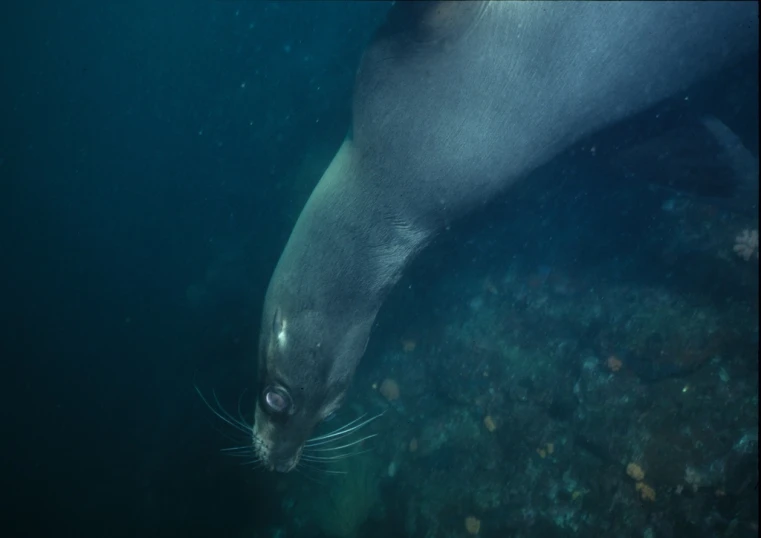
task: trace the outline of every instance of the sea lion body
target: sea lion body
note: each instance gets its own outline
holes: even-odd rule
[[[758,4],[742,2],[525,2],[429,2],[412,8],[416,16],[381,29],[365,53],[355,82],[352,129],[305,205],[272,276],[264,304],[259,363],[259,394],[252,445],[267,467],[286,472],[296,466],[305,442],[316,424],[338,407],[366,346],[375,317],[386,296],[414,256],[447,224],[485,203],[583,137],[661,101],[758,48]]]

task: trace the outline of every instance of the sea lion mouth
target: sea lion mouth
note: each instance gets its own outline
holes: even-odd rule
[[[282,447],[278,447],[276,442],[267,442],[257,431],[255,426],[252,433],[252,446],[254,454],[267,470],[285,473],[292,471],[299,465],[303,448],[303,445],[298,446],[295,451],[287,451],[292,453],[286,454]]]

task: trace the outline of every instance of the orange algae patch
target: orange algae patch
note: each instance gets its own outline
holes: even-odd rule
[[[474,516],[469,516],[465,518],[465,527],[468,534],[472,535],[476,535],[480,532],[481,523],[479,519]]]
[[[611,355],[606,362],[608,368],[613,372],[617,372],[623,367],[623,362],[619,358],[614,355]]]
[[[545,445],[536,449],[538,455],[543,459],[547,457],[549,455],[553,454],[554,450],[554,443],[546,443]]]
[[[636,481],[639,482],[643,480],[645,476],[643,469],[637,464],[632,462],[627,465],[626,470],[627,475]]]
[[[413,339],[405,339],[401,341],[402,345],[402,348],[405,353],[409,353],[413,352],[416,348],[416,341]]]
[[[487,415],[484,419],[483,421],[484,425],[489,432],[494,432],[497,428],[496,424],[493,418],[489,415]]]
[[[380,386],[379,391],[388,401],[393,401],[398,399],[400,395],[400,389],[398,384],[393,378],[387,378],[383,380]]]
[[[647,501],[654,502],[656,498],[656,494],[653,488],[643,482],[637,482],[635,488],[637,492],[639,492],[641,499]]]

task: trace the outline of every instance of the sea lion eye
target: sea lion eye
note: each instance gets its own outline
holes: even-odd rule
[[[263,400],[268,410],[275,413],[282,413],[287,411],[291,405],[291,401],[289,396],[285,390],[279,387],[267,387],[263,394]]]

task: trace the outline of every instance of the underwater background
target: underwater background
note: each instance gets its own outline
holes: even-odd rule
[[[253,469],[220,451],[240,441],[199,399],[194,384],[234,415],[251,422],[260,311],[267,283],[300,209],[348,130],[353,77],[364,47],[391,7],[391,2],[71,2],[5,2],[0,9],[0,52],[3,80],[0,102],[0,205],[3,457],[0,521],[3,536],[196,537],[563,537],[568,536],[747,537],[758,535],[758,59],[757,55],[693,89],[570,149],[482,212],[453,226],[419,257],[386,302],[343,410],[323,427],[328,432],[366,413],[386,412],[356,435],[378,435],[356,446],[356,455],[309,471],[284,475]],[[704,118],[718,121],[740,141],[731,156],[713,138]]]

